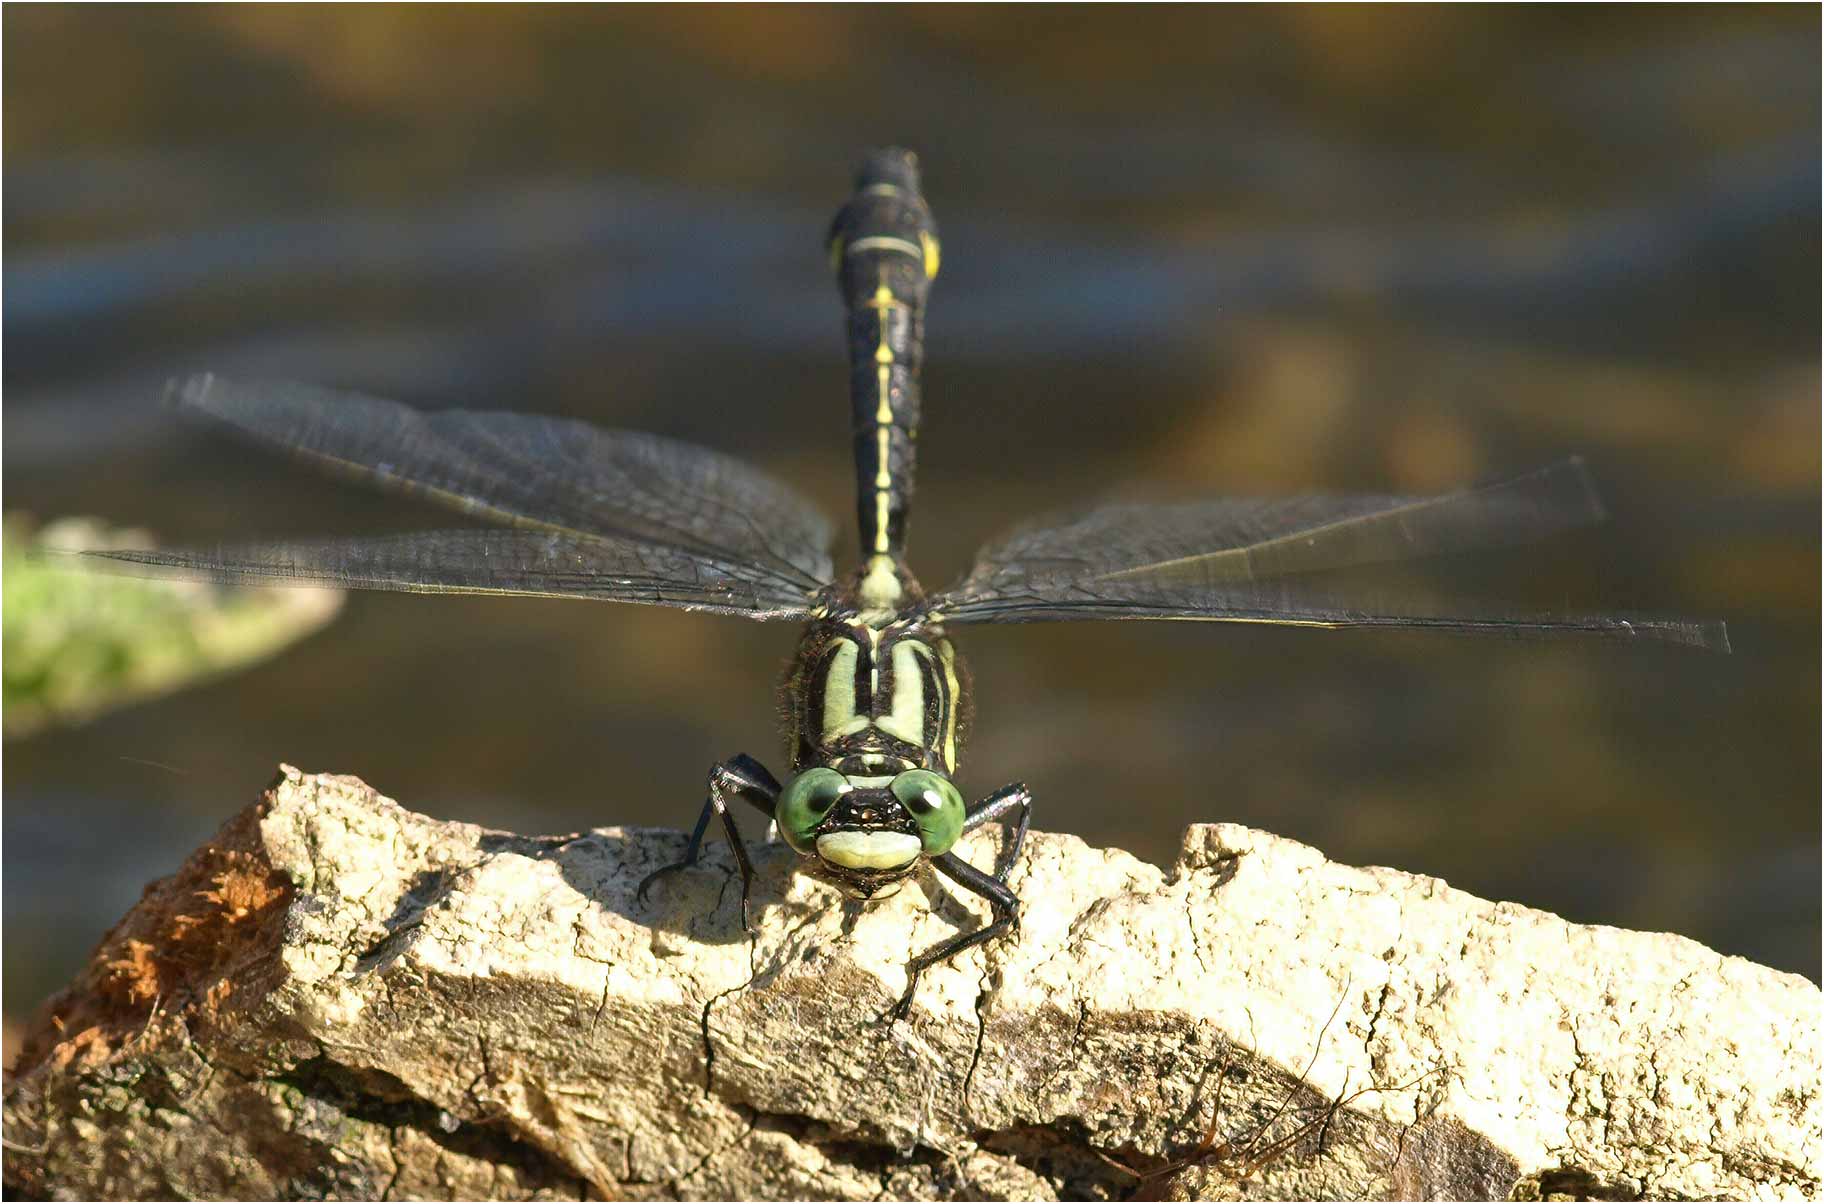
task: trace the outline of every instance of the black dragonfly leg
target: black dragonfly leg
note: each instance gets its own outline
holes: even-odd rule
[[[700,858],[703,841],[712,815],[719,815],[742,877],[742,920],[744,931],[750,931],[749,898],[753,868],[738,827],[728,806],[729,798],[739,798],[765,813],[771,819],[781,786],[764,765],[744,754],[739,754],[711,768],[708,777],[708,796],[692,833],[684,856],[680,861],[656,870],[639,883],[636,894],[643,905],[650,886],[661,877],[695,865]]]
[[[1030,792],[1024,783],[1015,783],[1004,787],[972,806],[966,814],[962,832],[966,834],[987,823],[1003,821],[1007,815],[1017,810],[1020,815],[1015,825],[1011,844],[998,861],[994,877],[1004,883],[1013,866],[1017,863],[1030,822],[1032,801]]]
[[[932,859],[932,865],[954,883],[989,900],[992,920],[981,928],[955,936],[909,962],[907,989],[890,1013],[893,1019],[902,1019],[909,1012],[921,974],[931,966],[944,961],[965,950],[995,938],[1017,926],[1020,902],[1005,881],[1018,859],[1030,821],[1031,796],[1024,784],[1013,784],[998,791],[969,809],[963,828],[965,833],[986,823],[1002,820],[1015,811],[1019,812],[1010,848],[1001,858],[994,875],[986,874],[955,854],[947,852]]]

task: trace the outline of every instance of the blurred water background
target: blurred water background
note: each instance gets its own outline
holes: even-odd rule
[[[80,513],[184,543],[265,533],[367,532],[448,521],[174,424],[156,405],[165,376],[204,368],[350,386],[416,403],[561,413],[735,449],[851,515],[841,314],[820,241],[861,149],[891,140],[920,149],[946,252],[932,306],[914,566],[934,586],[962,571],[974,546],[1020,517],[1144,481],[1160,494],[1434,490],[1583,452],[1604,486],[1615,521],[1584,535],[1440,566],[1441,581],[1534,604],[1663,611],[1728,620],[1737,653],[1385,634],[1127,624],[965,630],[980,719],[962,777],[966,793],[1031,782],[1041,823],[1169,863],[1186,822],[1231,819],[1311,842],[1342,862],[1389,864],[1587,921],[1672,932],[1819,977],[1819,11],[1815,8],[856,8],[6,7],[5,24],[4,507],[46,518]],[[261,790],[279,762],[356,775],[417,810],[533,832],[622,823],[687,826],[713,760],[746,749],[778,765],[773,692],[796,631],[677,612],[560,601],[361,595],[327,629],[252,670],[80,725],[7,741],[4,771],[4,1012],[14,1024],[64,979],[138,892]]]

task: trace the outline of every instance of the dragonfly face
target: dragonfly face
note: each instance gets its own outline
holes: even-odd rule
[[[966,817],[962,795],[948,777],[930,770],[912,769],[892,776],[846,775],[828,766],[814,766],[795,776],[782,790],[773,815],[781,836],[796,852],[819,860],[819,875],[843,888],[850,896],[866,900],[888,895],[926,858],[946,854],[960,837]]]
[[[696,862],[712,817],[721,819],[743,879],[743,923],[753,869],[730,808],[738,800],[764,812],[811,869],[860,899],[879,897],[925,865],[988,902],[993,918],[912,960],[897,1012],[904,1014],[923,969],[1012,929],[1020,902],[1007,884],[1031,814],[1027,788],[1014,783],[966,807],[953,781],[968,721],[969,681],[946,630],[961,624],[1080,620],[1187,620],[1322,628],[1420,628],[1517,636],[1571,633],[1727,649],[1723,625],[1673,619],[1544,613],[1365,588],[1354,567],[1526,542],[1604,517],[1587,473],[1575,459],[1486,487],[1440,497],[1326,496],[1106,505],[1023,526],[981,550],[966,576],[927,596],[906,566],[905,538],[916,464],[925,305],[938,265],[938,235],[910,152],[885,149],[867,157],[829,235],[832,264],[848,314],[850,421],[862,563],[842,582],[832,570],[830,522],[791,488],[734,458],[698,446],[566,420],[511,413],[414,410],[396,403],[287,382],[237,382],[203,374],[172,385],[175,406],[264,444],[377,485],[443,504],[490,525],[362,539],[274,541],[200,551],[114,551],[94,555],[187,577],[412,591],[508,594],[638,602],[807,624],[784,689],[792,776],[784,787],[758,760],[739,754],[709,770],[706,801],[677,870]],[[1013,830],[992,874],[953,851],[961,835],[990,822]]]

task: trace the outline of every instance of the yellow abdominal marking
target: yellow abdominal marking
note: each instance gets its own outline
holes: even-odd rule
[[[885,489],[876,493],[876,528],[875,551],[884,555],[890,548],[890,541],[888,532],[889,512],[889,493]]]
[[[887,311],[905,305],[895,298],[883,277],[867,306],[877,311],[878,342],[874,357],[877,367],[878,404],[875,417],[878,427],[878,461],[876,479],[876,525],[874,549],[877,553],[886,553],[890,547],[888,528],[891,480],[889,469],[890,429],[893,419],[891,404],[891,370],[895,357],[887,339]]]
[[[874,624],[889,621],[903,592],[893,559],[886,555],[877,555],[870,558],[867,572],[860,585],[858,599],[864,608],[858,617],[874,635]]]
[[[857,240],[845,248],[845,254],[864,251],[891,252],[907,255],[922,262],[925,258],[924,248],[903,238],[882,235],[865,237]]]

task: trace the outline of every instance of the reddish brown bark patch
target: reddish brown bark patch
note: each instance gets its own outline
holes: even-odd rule
[[[182,1016],[192,1027],[213,1024],[226,1009],[252,1001],[238,998],[269,976],[246,972],[249,964],[278,948],[276,930],[294,890],[288,879],[273,868],[260,841],[259,822],[269,805],[270,795],[228,821],[211,842],[196,851],[174,875],[149,884],[137,905],[101,940],[72,984],[49,1001],[27,1031],[12,1072],[22,1076],[47,1063],[54,1068],[95,1064],[147,1029],[156,1016]]]

